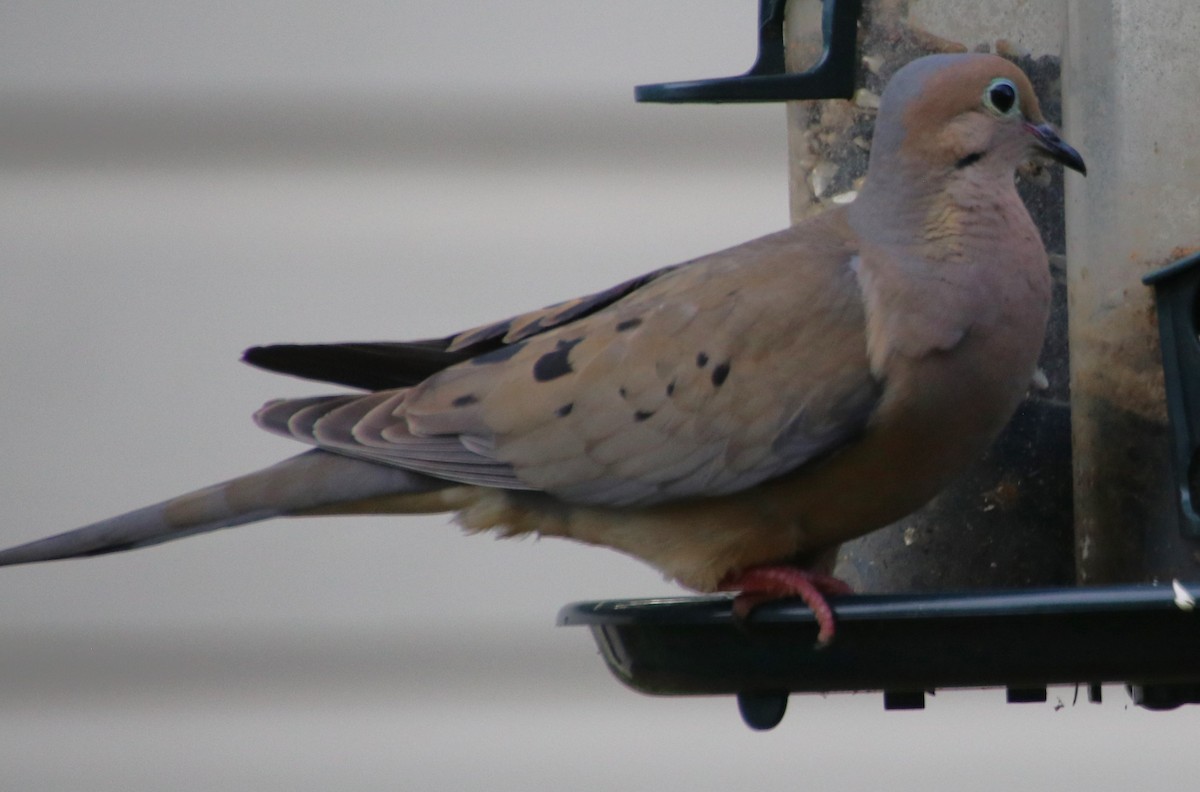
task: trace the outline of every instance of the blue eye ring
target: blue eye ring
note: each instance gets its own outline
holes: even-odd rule
[[[1019,110],[1018,91],[1016,85],[1010,80],[1006,78],[997,78],[990,83],[983,95],[983,103],[988,110],[1001,117],[1014,115]]]

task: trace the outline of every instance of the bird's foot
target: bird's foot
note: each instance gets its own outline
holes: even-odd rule
[[[835,633],[835,616],[824,595],[839,595],[853,593],[851,587],[843,581],[831,575],[787,566],[756,566],[744,570],[727,578],[720,585],[721,590],[739,592],[733,603],[734,617],[744,621],[758,605],[771,600],[798,596],[813,612],[818,625],[817,645],[822,648],[831,642]]]

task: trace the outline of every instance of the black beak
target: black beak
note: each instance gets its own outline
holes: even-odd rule
[[[1085,163],[1078,151],[1061,139],[1056,130],[1048,123],[1036,124],[1026,123],[1026,127],[1036,140],[1036,149],[1068,168],[1076,171],[1085,176],[1087,172]]]

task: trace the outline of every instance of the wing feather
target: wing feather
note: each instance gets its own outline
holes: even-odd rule
[[[464,355],[417,384],[356,397],[335,397],[269,404],[258,416],[262,425],[329,450],[454,481],[500,488],[540,490],[567,501],[615,507],[636,506],[735,492],[783,474],[840,447],[867,426],[881,391],[867,359],[863,305],[855,271],[853,236],[836,211],[796,228],[682,265],[657,271],[598,293],[433,342],[418,342],[449,357]]]

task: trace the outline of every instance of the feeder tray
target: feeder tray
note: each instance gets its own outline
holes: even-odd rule
[[[1127,683],[1137,703],[1150,709],[1170,709],[1185,703],[1200,703],[1200,616],[1193,608],[1200,586],[1155,585],[899,595],[861,595],[829,598],[837,617],[837,634],[830,646],[816,648],[817,625],[811,611],[799,601],[781,600],[760,605],[744,623],[734,617],[729,596],[573,603],[560,610],[558,624],[588,626],[612,674],[637,691],[658,695],[737,695],[743,718],[753,729],[771,728],[782,719],[789,693],[883,691],[887,709],[921,709],[925,694],[947,688],[1006,687],[1009,703],[1045,701],[1047,685],[1083,684],[1097,701],[1101,683]]]
[[[951,688],[1005,688],[1010,703],[1047,701],[1047,685],[1086,685],[1090,701],[1100,701],[1102,684],[1125,683],[1136,705],[1158,711],[1200,701],[1200,617],[1194,609],[1200,584],[1173,582],[1169,584],[843,596],[829,598],[837,619],[837,636],[829,647],[816,648],[817,625],[811,611],[797,600],[772,601],[755,608],[748,620],[735,619],[730,596],[574,603],[561,609],[558,624],[588,626],[611,673],[634,690],[657,695],[735,695],[744,721],[754,729],[770,729],[782,720],[790,693],[882,691],[886,709],[921,709],[928,693]],[[786,0],[760,0],[758,58],[748,73],[738,77],[638,86],[638,101],[677,102],[743,102],[852,97],[856,72],[859,0],[823,0],[824,53],[815,67],[802,74],[785,73],[783,23]],[[1179,261],[1143,279],[1156,290],[1179,509],[1157,525],[1147,526],[1147,534],[1200,539],[1200,492],[1193,494],[1194,464],[1200,445],[1200,254]]]
[[[1155,711],[1200,702],[1200,615],[1194,610],[1200,584],[1170,584],[831,597],[838,632],[831,646],[815,647],[817,627],[813,613],[799,601],[781,600],[762,604],[744,622],[734,618],[730,596],[572,603],[559,611],[558,624],[588,626],[612,674],[635,690],[656,695],[737,695],[741,717],[754,729],[770,729],[781,721],[790,693],[882,691],[886,709],[922,709],[926,694],[948,688],[1005,687],[1009,703],[1045,701],[1047,685],[1087,685],[1091,701],[1099,701],[1103,683],[1125,683],[1135,703]],[[1190,483],[1200,438],[1200,254],[1146,276],[1145,282],[1155,288],[1178,489],[1178,531],[1191,539],[1200,535],[1200,521]]]

